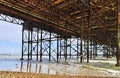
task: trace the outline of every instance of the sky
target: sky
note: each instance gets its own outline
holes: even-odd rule
[[[0,54],[21,54],[21,46],[22,42],[21,44],[22,34],[21,36],[22,30],[22,26],[20,25],[10,23],[3,21],[0,20]]]

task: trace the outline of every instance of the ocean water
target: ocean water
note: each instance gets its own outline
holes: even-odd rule
[[[34,60],[29,60],[31,61],[25,60],[20,60],[20,55],[0,55],[0,71],[10,71],[25,72],[39,73],[50,74],[56,74],[56,71],[53,70],[49,68],[50,63],[47,62],[43,63],[45,62],[41,62]]]

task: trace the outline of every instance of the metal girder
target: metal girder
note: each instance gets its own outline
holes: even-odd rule
[[[120,66],[120,0],[118,0],[118,6],[117,4],[118,9],[117,7],[118,11],[118,22],[116,23],[118,23],[117,36],[117,51],[116,55],[117,61],[116,66]]]
[[[60,4],[59,4],[56,6],[50,5],[54,2],[49,2],[45,3],[45,1],[35,1],[31,0],[27,1],[23,0],[22,1],[16,0],[17,1],[11,0],[5,0],[7,1],[1,0],[1,5],[2,5],[0,9],[1,9],[2,13],[9,12],[9,14],[10,16],[19,18],[23,20],[27,20],[32,19],[30,20],[38,23],[47,24],[45,25],[53,28],[58,27],[59,27],[60,30],[65,31],[64,28],[66,22],[69,24],[67,33],[68,32],[74,35],[77,34],[76,36],[80,36],[81,35],[79,30],[81,27],[81,17],[82,13],[84,14],[83,16],[85,20],[84,28],[87,30],[89,30],[89,28],[87,26],[87,18],[89,15],[87,13],[88,10],[90,9],[91,14],[90,20],[91,18],[91,21],[92,19],[90,28],[91,26],[93,29],[94,20],[99,19],[100,23],[103,23],[101,26],[104,25],[103,27],[107,27],[105,26],[108,24],[108,27],[112,23],[114,27],[114,24],[112,22],[110,23],[106,23],[110,21],[108,20],[100,17],[104,17],[103,14],[106,16],[105,14],[109,15],[107,16],[108,18],[111,16],[106,13],[107,11],[107,9],[110,13],[112,9],[110,11],[109,8],[111,8],[116,9],[115,7],[114,0],[102,1],[90,1],[90,8],[89,7],[85,7],[85,6],[89,6],[88,1],[89,0],[84,1],[80,1],[80,2],[77,0],[76,1],[64,1]],[[69,14],[65,13],[68,12],[71,10],[71,9],[76,10],[77,12],[77,8],[81,11],[77,17],[74,17],[76,18],[80,18],[72,22],[72,21],[69,20],[75,19],[72,17],[69,17]],[[72,8],[68,8],[66,12],[62,12],[65,9],[63,8],[65,7],[61,8],[60,7],[61,4],[66,4],[66,2],[68,2],[68,4]],[[64,15],[61,16],[61,14],[67,14],[66,20],[64,20]],[[57,9],[57,8],[59,9],[61,13],[58,14],[56,10],[53,9]],[[76,8],[72,6],[76,5]],[[75,13],[71,11],[71,13],[72,13],[74,14]],[[58,19],[53,19],[55,18],[60,18]],[[75,5],[71,5],[70,5],[71,4],[73,4]],[[84,10],[81,9],[85,8],[84,9]],[[18,11],[19,13],[19,14],[17,13]],[[78,1],[79,3],[76,2]],[[67,5],[66,7],[68,7]],[[39,9],[39,13],[38,11]],[[58,6],[59,5],[59,8]],[[109,6],[110,5],[112,6]],[[12,10],[9,10],[10,9]],[[99,14],[101,15],[98,15]],[[48,16],[49,15],[51,16]],[[102,22],[101,21],[102,19]]]
[[[36,58],[38,60],[42,61],[42,60],[47,58],[48,59],[50,60],[48,61],[55,61],[60,62],[58,61],[65,59],[63,60],[67,61],[67,59],[79,59],[80,55],[80,39],[78,38],[73,37],[69,38],[67,36],[67,32],[66,35],[62,35],[65,37],[63,38],[61,38],[59,34],[59,31],[57,34],[45,31],[41,29],[35,28],[33,26],[33,28],[29,25],[33,25],[30,23],[27,25],[28,24],[23,24],[22,37],[22,55],[21,60],[26,59],[31,60]]]
[[[4,3],[1,2],[1,3],[0,7],[1,5],[0,11],[4,14],[9,15],[9,16],[18,18],[24,21],[31,19],[30,21],[33,21],[39,23],[45,24],[47,26],[54,28],[59,27],[59,29],[64,31],[64,27],[54,22],[50,22],[50,20],[46,21],[48,20],[43,19],[35,14],[34,13],[32,14],[31,12],[29,13],[30,12],[25,10],[24,12],[24,9],[20,9],[16,7],[18,6],[12,7],[10,6],[15,6],[13,4],[8,2],[6,3],[2,2]],[[71,34],[75,34],[74,31],[73,31],[69,29],[68,28],[68,32],[71,32]]]
[[[0,20],[5,21],[16,24],[22,25],[23,23],[23,21],[19,19],[13,18],[15,17],[9,17],[11,16],[5,15],[0,13]]]
[[[49,61],[54,60],[58,62],[62,59],[61,58],[65,59],[66,62],[69,57],[74,58],[72,57],[79,59],[80,57],[80,62],[82,62],[83,58],[87,58],[87,62],[89,62],[89,58],[92,57],[96,57],[98,53],[96,52],[100,51],[104,51],[105,54],[108,53],[107,55],[111,54],[111,50],[112,52],[114,51],[118,53],[117,60],[119,66],[119,54],[119,35],[117,35],[119,30],[119,26],[117,26],[117,9],[119,9],[120,8],[115,5],[117,5],[117,1],[113,0],[58,0],[54,1],[48,0],[40,1],[42,0],[0,0],[0,20],[6,21],[17,24],[22,24],[23,22],[23,28],[22,33],[23,31],[22,38],[22,58],[27,55],[27,58],[30,59],[35,55],[37,60],[38,60],[42,61],[43,57],[48,57]],[[99,48],[103,50],[99,50],[98,46],[100,45],[101,46],[101,43],[103,46]],[[56,45],[54,48],[54,44]],[[106,48],[108,49],[102,47],[108,47]],[[112,49],[114,48],[115,50]]]

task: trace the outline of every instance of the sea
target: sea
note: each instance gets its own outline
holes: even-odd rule
[[[23,72],[37,73],[52,74],[56,74],[56,71],[49,68],[49,67],[52,63],[44,61],[45,62],[42,62],[34,60],[30,60],[24,59],[26,60],[20,60],[21,56],[17,54],[11,54],[13,55],[9,54],[1,54],[0,57],[0,71],[8,71]]]

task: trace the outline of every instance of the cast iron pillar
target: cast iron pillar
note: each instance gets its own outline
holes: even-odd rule
[[[23,55],[24,57],[24,49],[23,51],[24,45],[24,40],[23,42],[24,38],[23,39],[24,35],[24,28],[22,28],[22,49],[21,60],[24,60]]]
[[[41,42],[40,47],[40,62],[42,62],[42,54],[43,56],[42,49],[42,45],[43,39],[42,34],[43,32],[41,28],[41,33],[40,44]]]
[[[116,54],[117,62],[116,66],[120,66],[120,0],[118,0],[118,26],[117,31],[118,29],[117,40],[117,53]]]

